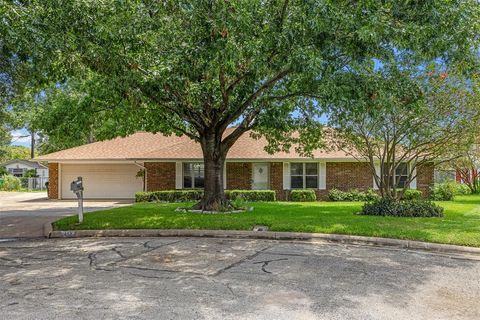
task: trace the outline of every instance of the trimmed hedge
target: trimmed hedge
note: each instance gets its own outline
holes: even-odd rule
[[[276,195],[275,191],[271,190],[225,190],[226,197],[230,200],[234,200],[241,197],[244,201],[250,202],[267,201],[276,201]]]
[[[379,198],[378,193],[371,189],[365,191],[361,191],[354,189],[347,191],[343,191],[336,189],[331,189],[328,194],[329,200],[334,201],[373,201]]]
[[[199,201],[203,196],[204,192],[201,190],[190,189],[188,190],[171,190],[147,192],[137,192],[135,195],[136,202],[184,202]],[[225,190],[226,197],[231,200],[241,198],[245,201],[251,202],[260,201],[276,201],[276,193],[272,190]]]
[[[185,202],[196,201],[200,200],[203,196],[203,190],[169,190],[165,191],[140,192],[135,193],[135,198],[136,202]]]
[[[317,200],[316,194],[314,190],[304,189],[294,189],[289,192],[289,200],[295,202],[312,202]]]
[[[443,208],[427,200],[406,200],[396,201],[391,199],[381,198],[381,199],[367,203],[363,206],[362,211],[358,214],[363,215],[386,216],[403,217],[443,217]]]

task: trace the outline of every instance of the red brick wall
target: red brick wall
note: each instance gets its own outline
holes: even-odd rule
[[[252,163],[244,162],[226,162],[226,183],[227,189],[239,189],[246,190],[251,189],[252,183],[251,184],[252,174]]]
[[[50,199],[58,199],[58,172],[59,164],[57,163],[50,163],[48,164],[49,174],[48,197]]]
[[[421,191],[422,191],[424,197],[428,197],[430,194],[434,181],[434,165],[432,164],[428,164],[423,166],[419,166],[417,169],[417,189]]]
[[[368,163],[352,162],[326,162],[326,186],[327,190],[335,188],[340,190],[347,191],[351,189],[355,189],[364,190],[373,188],[373,175]]]
[[[167,190],[171,190],[175,189],[176,185],[175,186],[176,169],[175,162],[146,162],[144,165],[146,169],[146,190],[149,191]]]
[[[318,200],[323,200],[327,199],[328,191],[334,188],[345,191],[353,189],[365,190],[373,188],[373,178],[371,170],[368,163],[350,162],[327,162],[326,167],[326,190],[316,190]],[[154,163],[144,163],[147,170],[147,191],[162,190],[170,190],[175,189],[175,162],[166,162],[164,163],[156,162]],[[252,163],[248,162],[227,162],[227,175],[226,180],[228,189],[251,189],[252,169]],[[286,192],[283,188],[283,162],[272,162],[270,165],[270,189],[275,190],[277,195],[277,200],[286,200]],[[417,189],[421,190],[425,196],[429,194],[430,188],[433,183],[433,179],[434,169],[433,165],[417,168]],[[56,169],[50,168],[50,179],[55,182],[49,192],[49,198],[56,195],[58,198],[58,189],[56,185],[58,179],[53,176],[58,176]]]
[[[317,200],[326,200],[328,197],[328,191],[333,188],[344,190],[356,189],[365,190],[373,187],[373,179],[371,171],[368,164],[355,162],[327,162],[326,167],[326,190],[316,190]],[[278,201],[279,200],[286,200],[288,191],[283,190],[283,163],[271,163],[271,189],[276,191]]]
[[[276,196],[277,200],[285,200],[286,197],[285,190],[283,190],[283,163],[281,162],[275,162],[270,164],[270,189],[276,191]]]

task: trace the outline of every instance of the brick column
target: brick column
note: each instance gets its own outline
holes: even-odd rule
[[[276,199],[280,201],[282,201],[286,200],[286,194],[284,190],[283,189],[283,163],[281,162],[274,162],[270,163],[270,189],[274,190],[276,193]]]
[[[425,197],[429,197],[431,192],[431,189],[433,185],[434,181],[434,164],[429,164],[422,165],[417,168],[417,190],[418,190],[422,191],[422,195]]]
[[[59,188],[58,183],[59,178],[58,173],[59,164],[57,163],[50,163],[48,164],[49,174],[48,195],[48,199],[58,199],[58,192]]]

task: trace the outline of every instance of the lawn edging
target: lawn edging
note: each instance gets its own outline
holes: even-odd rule
[[[44,234],[46,238],[72,238],[95,237],[198,237],[221,238],[246,239],[287,240],[298,240],[309,241],[320,240],[339,243],[350,244],[371,245],[393,247],[403,249],[413,249],[424,250],[448,253],[473,254],[480,254],[480,248],[427,242],[387,238],[335,234],[315,233],[289,232],[257,231],[227,230],[173,229],[127,229],[119,230],[115,229],[105,230],[78,230],[54,231],[51,224],[48,223],[44,225]]]

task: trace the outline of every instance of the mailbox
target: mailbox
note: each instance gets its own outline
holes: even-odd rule
[[[71,186],[70,187],[71,191],[72,191],[77,194],[80,192],[84,190],[83,185],[82,177],[78,177],[76,181],[71,182]]]
[[[73,181],[70,186],[71,191],[75,193],[78,199],[78,211],[79,223],[83,223],[83,193],[84,189],[83,184],[82,177],[77,177],[77,180]]]

